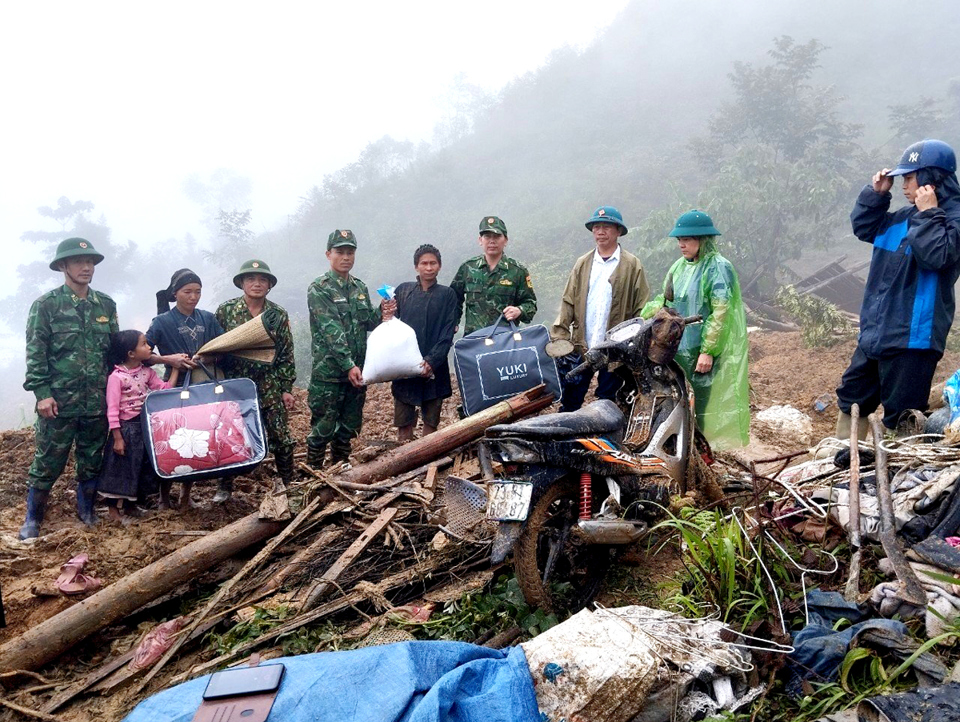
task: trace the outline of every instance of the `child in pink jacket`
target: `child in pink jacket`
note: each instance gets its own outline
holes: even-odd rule
[[[121,521],[126,517],[139,515],[135,504],[139,496],[154,491],[156,480],[145,449],[140,416],[144,400],[150,391],[170,388],[169,384],[161,380],[154,370],[143,363],[154,353],[143,332],[127,330],[112,334],[109,357],[115,367],[108,378],[106,393],[107,415],[112,442],[108,441],[98,486],[99,493],[106,498],[111,520]]]

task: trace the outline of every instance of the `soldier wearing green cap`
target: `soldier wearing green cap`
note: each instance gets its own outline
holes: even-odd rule
[[[509,321],[531,322],[537,310],[537,302],[530,276],[526,268],[515,260],[503,254],[508,241],[507,229],[503,221],[497,216],[486,216],[480,221],[478,242],[484,253],[468,260],[460,266],[450,286],[455,291],[458,300],[457,321],[465,311],[464,330],[465,335],[496,322],[501,314]]]
[[[749,441],[748,345],[745,314],[737,274],[731,263],[718,252],[716,238],[720,234],[709,215],[697,209],[681,214],[669,236],[677,239],[681,256],[668,271],[662,293],[644,307],[642,317],[651,319],[663,305],[675,309],[684,316],[701,315],[703,323],[686,326],[676,358],[694,389],[697,425],[714,449],[727,449],[746,445]]]
[[[355,262],[357,242],[352,230],[337,229],[328,236],[326,256],[330,264],[330,270],[310,285],[307,296],[312,342],[313,365],[308,397],[311,413],[311,430],[307,436],[308,464],[316,468],[322,467],[328,443],[331,450],[331,463],[347,462],[351,449],[351,440],[360,433],[365,393],[360,366],[365,357],[368,332],[380,322],[380,316],[372,305],[366,284],[349,274]],[[382,303],[381,311],[396,312],[396,301]]]
[[[107,356],[111,333],[119,330],[115,303],[110,297],[90,288],[95,266],[105,258],[84,238],[69,238],[59,244],[49,268],[63,273],[64,285],[43,295],[32,304],[26,323],[26,377],[24,388],[35,393],[37,416],[35,428],[36,454],[29,470],[26,520],[18,533],[21,539],[37,538],[51,488],[65,467],[71,447],[75,447],[78,516],[86,525],[96,524],[94,505],[97,480],[108,430],[105,395],[108,370]]]
[[[274,454],[278,475],[285,484],[292,483],[294,472],[294,442],[289,430],[288,413],[296,406],[292,390],[296,375],[293,338],[288,315],[282,307],[268,299],[267,295],[277,283],[277,278],[265,262],[257,258],[244,262],[233,279],[233,284],[243,291],[243,295],[225,302],[218,307],[215,316],[225,331],[229,331],[261,315],[265,327],[275,342],[275,357],[273,363],[267,364],[232,356],[225,363],[231,377],[251,378],[256,384],[270,451]]]

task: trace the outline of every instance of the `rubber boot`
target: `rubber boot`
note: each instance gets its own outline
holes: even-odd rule
[[[275,461],[278,475],[285,485],[289,486],[293,481],[295,465],[293,448],[287,450],[275,453]]]
[[[837,420],[835,434],[837,439],[845,440],[849,440],[851,435],[852,417],[847,413],[840,411]],[[858,440],[865,440],[869,430],[869,419],[861,417],[858,420]]]
[[[27,508],[25,521],[19,532],[19,540],[33,539],[39,536],[39,529],[44,517],[47,503],[49,496],[49,490],[41,490],[31,487],[27,491]]]
[[[96,490],[98,479],[95,478],[84,481],[78,481],[76,489],[77,501],[77,512],[78,516],[83,523],[88,526],[96,526],[98,519],[95,510],[95,506]]]
[[[212,501],[219,504],[224,503],[232,498],[233,484],[231,479],[227,479],[221,478],[218,483],[218,489],[213,498]]]
[[[316,470],[320,470],[323,466],[326,454],[326,444],[319,447],[307,446],[307,465]]]
[[[331,455],[330,466],[334,467],[342,465],[346,465],[350,469],[349,458],[351,447],[349,441],[344,445],[337,444],[335,441],[331,445]]]

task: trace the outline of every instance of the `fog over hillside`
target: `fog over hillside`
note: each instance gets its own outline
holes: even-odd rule
[[[146,327],[155,310],[154,293],[183,265],[196,269],[205,279],[203,307],[211,310],[236,293],[229,280],[241,260],[262,256],[282,280],[270,297],[288,308],[296,326],[300,377],[309,373],[304,291],[327,267],[323,254],[326,235],[335,228],[353,228],[360,242],[354,273],[372,288],[412,278],[412,250],[423,241],[436,244],[443,253],[442,283],[449,281],[460,262],[477,253],[476,226],[482,215],[499,214],[510,229],[507,252],[529,266],[540,301],[539,322],[551,322],[568,269],[591,244],[583,222],[598,204],[617,205],[631,229],[623,243],[645,262],[655,285],[676,251],[662,242],[676,211],[696,205],[710,209],[723,232],[724,253],[736,263],[745,287],[757,298],[770,298],[802,254],[863,254],[849,232],[847,217],[855,193],[881,165],[891,165],[907,143],[930,135],[960,145],[960,15],[953,0],[930,0],[920,8],[888,0],[866,3],[691,0],[683,4],[633,0],[607,17],[593,18],[600,32],[585,47],[558,46],[541,66],[493,89],[454,68],[439,109],[403,103],[395,93],[377,110],[383,137],[371,137],[356,159],[340,167],[321,167],[287,202],[286,220],[267,222],[254,202],[257,188],[268,187],[284,175],[283,158],[267,178],[246,174],[244,155],[271,146],[285,130],[284,97],[271,97],[277,120],[235,146],[236,159],[217,171],[185,163],[169,192],[187,199],[196,216],[169,238],[158,240],[148,224],[116,238],[102,209],[113,202],[109,197],[69,195],[55,164],[45,169],[46,194],[34,204],[45,207],[17,243],[24,260],[3,307],[2,323],[9,329],[2,358],[0,427],[30,421],[32,400],[23,390],[22,333],[29,302],[56,283],[44,260],[56,242],[70,235],[84,235],[107,255],[92,284],[118,300],[122,327]],[[347,112],[369,94],[367,86],[345,84],[332,99],[311,81],[310,68],[291,66],[283,88],[292,105],[297,93],[317,95],[315,120],[308,131],[297,122],[305,153],[317,146],[337,147],[338,136],[326,133],[325,118]],[[497,44],[497,27],[439,21],[432,32],[476,46],[476,53],[510,54],[511,47]],[[388,72],[394,54],[423,39],[399,32],[397,43],[363,43],[360,29],[356,51]],[[224,125],[258,98],[240,97],[222,110]],[[98,147],[91,157],[135,153],[136,146]],[[411,114],[434,131],[417,138],[409,133]],[[352,72],[350,54],[332,59],[347,77]],[[96,112],[97,97],[70,112]],[[210,57],[207,73],[232,59]],[[564,13],[562,4],[544,4],[543,13]]]

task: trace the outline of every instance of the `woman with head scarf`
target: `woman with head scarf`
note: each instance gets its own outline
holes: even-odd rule
[[[159,354],[148,359],[149,364],[163,363],[167,368],[164,378],[169,380],[173,368],[184,370],[197,368],[194,357],[201,346],[225,332],[213,314],[197,308],[202,292],[202,283],[200,277],[189,269],[181,269],[174,273],[168,287],[156,292],[158,313],[145,334],[149,344],[157,350]],[[169,493],[171,484],[170,480],[161,480],[161,507],[166,508],[170,506]],[[220,480],[216,501],[224,501],[229,498],[231,482],[227,480]],[[181,507],[190,502],[191,481],[184,481],[181,496]],[[176,381],[177,386],[182,385],[184,377],[180,374]],[[172,302],[175,306],[170,308]]]
[[[701,315],[703,322],[686,326],[676,358],[694,389],[697,426],[713,447],[719,449],[740,447],[749,443],[749,406],[748,345],[745,314],[737,274],[731,263],[717,251],[716,237],[720,235],[709,215],[697,209],[681,214],[669,236],[677,238],[681,256],[669,270],[664,283],[664,291],[643,308],[641,315],[650,319],[663,306],[676,309],[683,316]]]
[[[146,335],[148,342],[157,349],[159,355],[151,359],[150,363],[161,363],[167,366],[164,380],[169,379],[173,367],[182,370],[196,368],[193,357],[204,344],[223,333],[223,329],[214,314],[197,308],[202,292],[202,283],[200,277],[189,269],[181,269],[174,273],[168,287],[156,293],[158,314],[152,321]],[[182,385],[183,377],[179,376],[176,386]],[[170,308],[171,302],[176,305]]]

